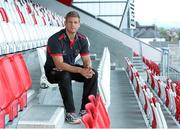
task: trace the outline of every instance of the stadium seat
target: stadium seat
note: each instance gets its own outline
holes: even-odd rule
[[[27,67],[23,57],[22,53],[17,53],[19,54],[15,54],[11,55],[11,57],[13,61],[15,68],[17,72],[16,74],[19,75],[20,79],[21,80],[26,91],[30,89],[32,85],[32,81],[30,75],[30,74]]]
[[[155,117],[159,117],[160,122],[158,123],[156,124],[158,124],[158,128],[162,128],[167,129],[168,128],[167,125],[165,118],[161,109],[161,107],[159,103],[157,102],[156,101],[155,105],[157,109],[157,113],[159,113],[156,115],[159,115]],[[160,124],[161,124],[161,125],[160,126]]]
[[[163,103],[165,103],[166,99],[166,91],[165,90],[167,85],[163,82],[161,80],[160,84],[161,96],[160,97]]]
[[[4,122],[5,124],[5,115],[4,111],[0,109],[0,128],[3,129],[4,129],[5,126]]]
[[[179,120],[180,123],[180,96],[176,96],[175,98],[176,106],[176,119]]]
[[[171,90],[173,89],[169,89],[168,94],[169,102],[169,106],[168,107],[172,114],[175,115],[176,110],[176,106],[175,99],[176,93]]]
[[[163,127],[159,116],[158,113],[157,109],[154,104],[155,103],[151,103],[152,111],[153,115],[152,124],[152,128],[162,128]]]
[[[17,99],[20,106],[20,110],[22,110],[24,106],[24,101],[28,100],[27,99],[26,97],[28,96],[24,95],[24,91],[25,91],[24,87],[20,80],[20,77],[15,73],[17,73],[15,67],[14,69],[13,61],[12,59],[8,57],[4,57],[4,59],[3,57],[0,63],[1,70],[3,75],[7,80],[7,83],[10,88],[8,89],[11,89],[13,96],[14,94],[15,99]]]
[[[91,103],[95,105],[96,105],[96,99],[94,95],[89,95],[88,98]]]
[[[3,116],[3,114],[2,110],[4,110],[5,114],[8,114],[9,116],[9,120],[13,120],[16,115],[17,117],[18,111],[18,101],[16,100],[15,99],[14,95],[13,95],[11,90],[9,86],[8,85],[7,81],[3,73],[2,72],[1,70],[0,72],[0,101],[1,99],[0,103],[1,115],[1,119]],[[0,69],[2,69],[1,64],[1,60],[5,57],[1,57],[0,60]]]
[[[22,104],[20,106],[20,110],[24,110],[22,109],[27,106],[27,90],[30,89],[30,88],[32,84],[32,82],[28,71],[22,55],[21,53],[17,54],[14,54],[8,55],[8,57],[11,61],[11,64],[15,72],[16,76],[17,76],[21,79],[19,80],[20,82],[20,86],[21,84],[24,90],[22,95],[21,96],[22,100]]]
[[[100,112],[99,113],[99,108],[95,106],[93,106],[95,105],[91,103],[87,103],[85,106],[85,108],[87,112],[88,113],[92,115],[94,126],[94,128],[107,128],[109,127],[106,127],[105,122]]]
[[[87,113],[83,116],[82,117],[81,119],[86,128],[93,129],[93,128],[97,128],[97,126],[95,124],[92,116],[91,113]]]
[[[106,128],[110,128],[110,121],[109,116],[104,104],[100,95],[97,95],[97,101],[99,104],[98,109],[102,117]]]
[[[136,82],[135,85],[136,92],[139,98],[140,89],[141,83],[139,79],[140,78],[136,76],[135,79]]]
[[[176,82],[175,90],[177,95],[180,96],[180,82]]]
[[[148,105],[146,97],[146,90],[144,89],[142,89],[143,95],[142,94],[143,98],[144,106],[143,107],[146,114],[147,114]]]
[[[96,97],[93,95],[91,95],[87,98],[91,101],[90,102],[92,105],[89,105],[89,108],[88,105],[87,105],[86,109],[93,112],[92,116],[95,116],[97,112],[98,113],[102,116],[99,118],[102,118],[102,120],[104,124],[104,125],[106,128],[110,128],[110,121],[109,116],[106,109],[104,104],[100,95],[97,95]],[[96,111],[92,111],[95,110],[93,107],[94,106],[92,106],[93,104],[96,109]],[[89,110],[90,109],[92,110]]]

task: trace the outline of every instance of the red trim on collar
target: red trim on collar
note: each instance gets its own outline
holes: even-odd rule
[[[89,53],[81,53],[80,56],[85,56],[89,55]]]
[[[71,49],[74,44],[75,44],[76,40],[75,38],[73,41],[70,41],[70,47]]]
[[[48,45],[47,47],[47,52],[50,53],[51,53],[51,49]]]
[[[82,39],[86,39],[86,36],[82,35],[83,34],[78,33],[78,37],[80,37]]]
[[[58,39],[60,40],[64,39],[64,34],[61,34]]]
[[[62,56],[62,54],[49,54],[52,56]]]

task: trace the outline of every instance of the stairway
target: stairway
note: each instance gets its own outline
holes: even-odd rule
[[[143,61],[142,62],[142,57],[140,56],[136,56],[132,58],[132,61],[133,65],[137,70],[142,78],[145,80],[147,79],[147,75],[145,71],[145,67]]]
[[[111,104],[108,110],[111,122],[111,128],[147,128],[146,123],[144,119],[141,111],[139,106],[132,88],[128,77],[127,76],[126,72],[123,70],[119,70],[111,70],[111,82],[110,80],[111,88]]]
[[[145,72],[144,71],[143,64],[141,56],[136,56],[132,58],[132,62],[134,67],[136,68],[139,73]]]

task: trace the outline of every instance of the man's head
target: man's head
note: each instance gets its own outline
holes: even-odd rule
[[[80,18],[79,14],[75,11],[70,11],[70,12],[66,14],[65,19],[65,23],[66,29],[68,32],[69,33],[77,33],[75,32],[79,29],[80,25]]]

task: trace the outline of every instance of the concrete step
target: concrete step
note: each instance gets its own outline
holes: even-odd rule
[[[64,108],[58,106],[44,105],[34,105],[28,109],[24,115],[24,116],[21,117],[18,123],[17,129],[29,128],[33,129],[37,129],[41,128],[46,129],[55,129],[62,128],[64,121]]]
[[[143,64],[142,61],[134,61],[131,63],[136,64]]]
[[[134,56],[133,59],[142,59],[141,56]]]
[[[36,93],[35,92],[33,89],[29,89],[31,90],[28,90],[27,95],[27,101],[29,104],[30,101],[36,97]]]
[[[143,69],[143,66],[141,65],[132,65],[137,69]]]
[[[139,73],[143,73],[145,71],[142,69],[138,69],[137,70]]]
[[[138,61],[142,62],[142,59],[140,58],[134,58],[133,57],[132,62],[140,62]]]
[[[132,64],[135,66],[137,66],[135,65],[140,66],[138,65],[143,66],[143,63],[141,62],[136,62]]]

